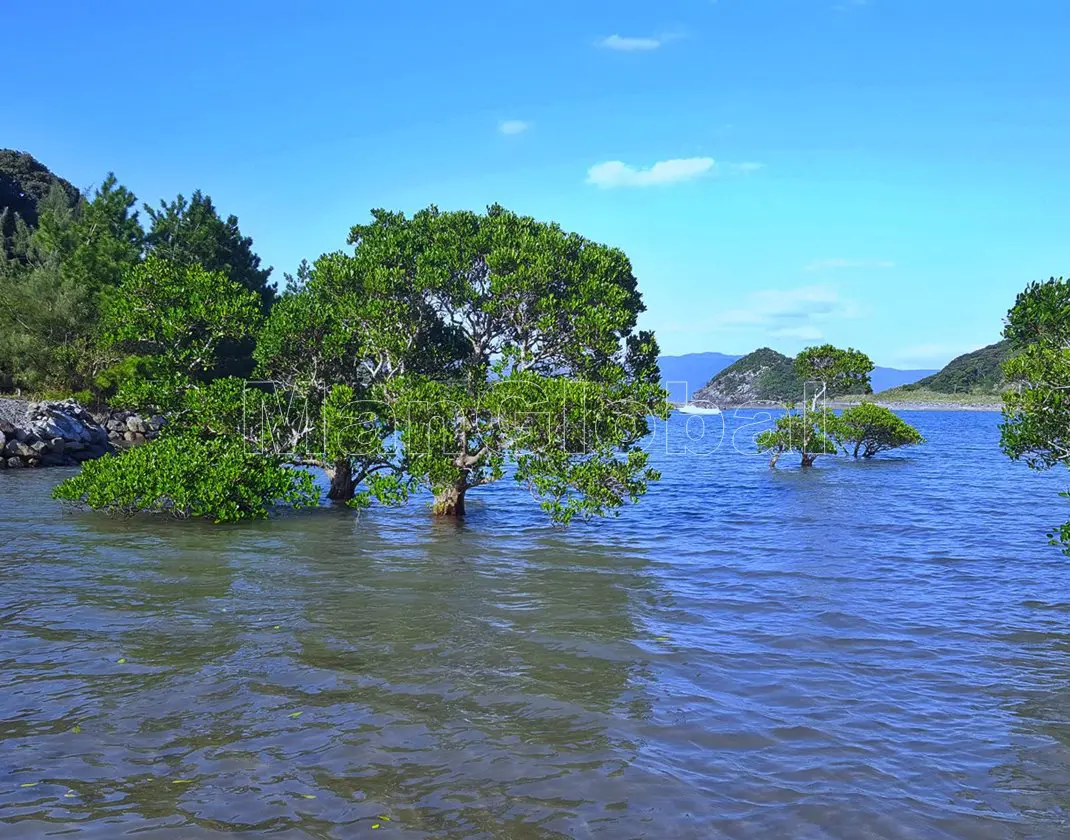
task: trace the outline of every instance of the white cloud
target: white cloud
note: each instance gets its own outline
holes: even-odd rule
[[[733,171],[742,174],[749,174],[761,170],[765,168],[765,164],[756,162],[741,162],[743,163],[732,164],[731,167]]]
[[[609,161],[594,165],[588,171],[586,182],[604,189],[619,187],[642,187],[662,185],[683,182],[715,173],[715,160],[708,157],[662,160],[645,169],[638,169],[619,161]]]
[[[520,120],[505,120],[499,124],[499,132],[505,135],[515,135],[525,132],[531,128],[531,123]]]
[[[747,294],[738,306],[721,310],[702,322],[669,325],[669,331],[687,332],[750,331],[774,338],[815,341],[824,337],[826,325],[837,321],[856,319],[869,313],[854,300],[843,298],[836,289],[823,285],[812,285],[790,289],[757,291]]]
[[[814,260],[805,266],[805,270],[811,272],[815,271],[845,269],[889,269],[895,266],[894,262],[886,260],[860,259],[827,258]]]
[[[626,37],[615,34],[598,40],[597,44],[602,47],[618,51],[647,51],[656,49],[663,45],[669,38],[665,36],[657,37]]]

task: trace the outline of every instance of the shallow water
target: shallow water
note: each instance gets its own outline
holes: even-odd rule
[[[617,521],[552,529],[524,491],[501,485],[473,495],[464,525],[434,521],[421,501],[396,511],[319,511],[234,527],[138,520],[124,522],[64,511],[47,493],[67,471],[7,471],[0,480],[0,837],[279,838],[987,838],[1070,837],[1070,562],[1046,544],[1045,531],[1070,515],[1058,495],[1066,475],[1033,473],[1001,456],[994,413],[904,412],[930,440],[924,447],[867,464],[828,459],[812,470],[770,469],[752,449],[747,419],[728,418],[722,447],[719,418],[673,418],[651,443],[665,480]]]

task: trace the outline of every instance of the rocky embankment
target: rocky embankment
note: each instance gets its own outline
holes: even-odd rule
[[[0,469],[14,469],[32,467],[76,465],[114,451],[141,443],[156,437],[165,422],[163,417],[144,418],[132,412],[120,411],[107,411],[94,414],[73,400],[46,402],[27,402],[15,400],[0,400]]]

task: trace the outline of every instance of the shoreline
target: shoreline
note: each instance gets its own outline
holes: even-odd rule
[[[1002,409],[1002,403],[977,403],[920,401],[916,402],[872,400],[873,404],[892,410],[911,411],[943,411],[988,412],[999,413]],[[718,406],[723,414],[738,410],[785,410],[782,403],[747,403],[735,405]],[[824,404],[828,408],[840,410],[861,404],[858,402],[845,402],[834,401]],[[673,409],[678,411],[684,403],[673,402]]]

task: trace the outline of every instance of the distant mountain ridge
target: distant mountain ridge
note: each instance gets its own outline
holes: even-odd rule
[[[689,399],[691,395],[724,369],[742,357],[738,355],[731,355],[715,352],[658,357],[662,385],[669,391],[670,399],[675,402],[683,402]]]
[[[671,401],[682,402],[692,398],[727,368],[747,357],[713,352],[659,357],[662,383],[669,391]],[[894,368],[876,367],[871,376],[873,391],[880,391],[915,382],[937,373],[934,369],[903,370]],[[778,368],[780,378],[785,375],[784,363],[764,354],[763,360]],[[759,352],[766,351],[787,360],[790,368],[790,358],[768,348],[762,348]]]

